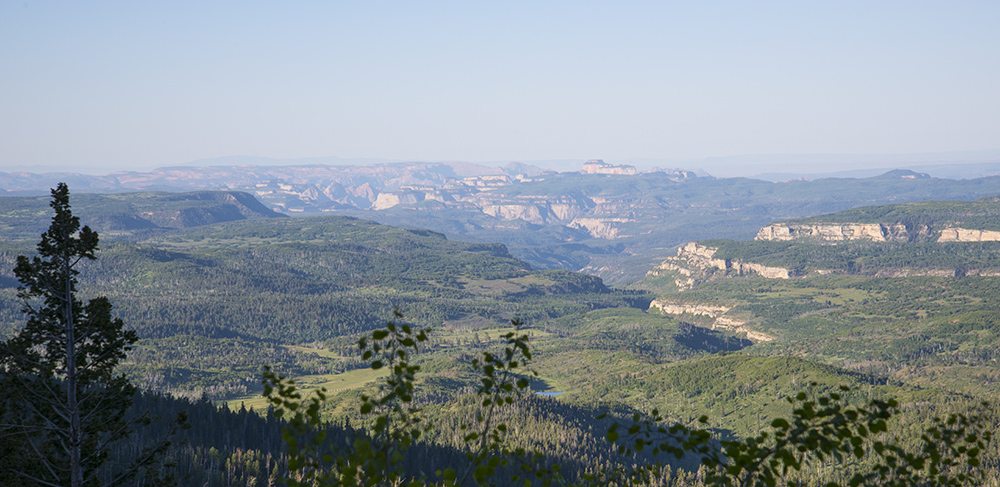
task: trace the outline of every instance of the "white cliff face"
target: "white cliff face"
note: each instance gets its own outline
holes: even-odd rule
[[[574,218],[567,226],[571,228],[585,228],[594,238],[611,239],[619,238],[619,228],[617,228],[617,223],[627,222],[632,220],[622,218]]]
[[[762,277],[774,279],[791,279],[791,274],[789,269],[778,267],[771,267],[753,263],[747,263],[740,261],[738,261],[733,264],[733,268],[737,270],[740,275],[755,273],[761,275]]]
[[[660,314],[679,315],[687,314],[703,316],[714,318],[712,329],[723,329],[745,334],[747,338],[755,342],[771,341],[775,338],[761,332],[746,328],[746,321],[725,315],[731,308],[723,306],[713,306],[697,304],[672,303],[668,301],[659,299],[652,301],[649,307],[650,311],[659,310]]]
[[[497,205],[487,204],[480,207],[483,212],[494,217],[506,220],[512,220],[521,219],[530,223],[542,224],[547,222],[547,217],[548,212],[546,208],[528,204],[505,204]]]
[[[870,240],[879,242],[894,241],[908,241],[914,237],[924,237],[929,236],[929,229],[921,224],[916,230],[917,235],[912,235],[905,225],[899,223],[885,224],[878,223],[874,224],[849,223],[841,224],[783,224],[779,223],[762,227],[754,239],[760,241],[788,241],[801,238],[811,238],[826,241]]]
[[[941,235],[937,241],[940,242],[973,242],[996,241],[1000,241],[1000,231],[966,229],[957,227],[949,227],[942,230]]]
[[[773,341],[775,338],[765,333],[743,328],[735,330],[745,332],[748,339],[755,342],[762,342]]]
[[[695,271],[713,269],[725,271],[731,270],[740,275],[755,273],[768,278],[787,279],[791,278],[791,271],[785,268],[767,266],[740,260],[732,261],[715,257],[717,248],[700,245],[696,242],[691,242],[679,248],[676,257],[668,259],[662,263],[649,273],[659,275],[659,271],[670,270],[677,271],[688,277],[692,276]],[[678,284],[679,287],[691,287]]]
[[[903,277],[916,277],[920,276],[939,277],[952,277],[956,276],[956,269],[922,269],[900,268],[887,268],[878,270],[873,277],[892,277],[896,278]],[[968,273],[965,275],[973,275]]]
[[[748,262],[738,259],[721,259],[715,256],[718,249],[691,242],[678,249],[677,256],[668,258],[647,273],[648,276],[673,276],[675,285],[681,290],[690,289],[701,283],[719,276],[718,271],[724,271],[726,276],[756,274],[769,279],[790,279],[796,275],[791,269]],[[915,277],[919,276],[942,277],[969,276],[989,276],[1000,275],[1000,268],[943,268],[887,267],[867,270],[867,274],[877,277]],[[970,230],[952,228],[942,234],[938,242],[967,242],[1000,241],[1000,231]],[[817,269],[815,273],[822,275],[849,273],[843,270],[827,270]]]
[[[634,166],[628,165],[614,165],[606,163],[602,160],[596,159],[594,160],[589,160],[583,164],[581,173],[590,174],[601,174],[624,175],[635,175],[640,173]]]
[[[552,214],[556,219],[563,220],[572,220],[579,217],[586,216],[588,213],[586,207],[580,205],[575,202],[557,202],[549,204],[549,208]]]
[[[438,201],[444,203],[448,203],[454,201],[451,195],[444,193],[440,191],[428,191],[425,196],[425,200],[434,201]]]
[[[521,219],[535,224],[562,223],[568,223],[578,217],[587,217],[595,206],[594,202],[586,198],[581,198],[566,196],[552,198],[536,196],[505,197],[501,194],[494,195],[480,192],[472,194],[455,195],[454,200],[472,204],[488,215],[505,220]]]
[[[774,337],[762,332],[749,329],[745,325],[747,321],[724,316],[720,316],[713,322],[712,329],[724,329],[739,333],[744,333],[749,340],[756,342],[762,342],[773,341]]]
[[[670,257],[648,272],[647,275],[656,276],[672,273],[681,274],[673,281],[679,289],[690,289],[705,279],[706,270],[711,269],[726,270],[726,260],[714,258],[715,248],[700,245],[695,242],[690,242],[679,248],[675,257]]]
[[[728,311],[730,308],[722,306],[715,306],[684,304],[676,304],[663,300],[658,299],[652,301],[649,306],[649,310],[658,309],[661,314],[681,315],[686,313],[689,314],[706,316],[715,318]]]
[[[704,268],[716,268],[722,270],[726,270],[728,266],[724,259],[715,258],[715,253],[719,250],[714,247],[703,246],[695,242],[690,242],[678,249],[677,258],[697,267]]]
[[[592,237],[604,239],[622,238],[620,223],[633,222],[635,218],[624,218],[620,216],[629,212],[629,208],[608,207],[604,200],[596,201],[586,197],[574,196],[545,197],[541,196],[519,196],[507,197],[502,194],[492,194],[481,191],[470,191],[467,187],[458,189],[416,191],[409,189],[403,189],[388,193],[379,193],[371,209],[382,210],[426,200],[435,200],[446,204],[453,203],[462,203],[475,205],[484,213],[493,217],[505,220],[522,220],[535,224],[563,224],[570,228],[585,229]]]
[[[400,199],[399,195],[392,193],[380,193],[375,201],[371,207],[376,210],[384,210],[396,206],[400,204]]]

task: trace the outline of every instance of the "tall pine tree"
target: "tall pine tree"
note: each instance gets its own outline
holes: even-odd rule
[[[136,421],[126,416],[136,391],[123,375],[115,375],[115,369],[137,338],[134,331],[124,329],[123,322],[111,316],[112,307],[106,297],[91,299],[85,304],[77,298],[78,266],[82,261],[95,259],[98,248],[98,234],[80,223],[70,210],[68,187],[61,182],[52,192],[51,206],[55,213],[48,231],[43,234],[34,257],[19,256],[14,271],[21,283],[18,294],[28,319],[24,328],[14,337],[0,345],[5,396],[0,425],[1,436],[18,447],[19,454],[1,460],[6,478],[17,477],[20,484],[81,487],[121,483],[154,458],[164,445],[144,450],[140,456],[114,468],[107,466],[110,445],[129,436]]]

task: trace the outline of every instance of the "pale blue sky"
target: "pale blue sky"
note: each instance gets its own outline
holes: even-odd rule
[[[1000,2],[996,1],[656,2],[479,2],[261,2],[12,1],[0,0],[0,168],[76,167],[82,170],[142,169],[222,156],[246,155],[288,158],[328,156],[418,160],[492,161],[601,158],[616,162],[643,159],[679,160],[746,154],[882,154],[1000,149]]]

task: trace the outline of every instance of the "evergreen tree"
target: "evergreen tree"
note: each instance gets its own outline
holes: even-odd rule
[[[68,187],[62,182],[52,192],[51,206],[55,213],[48,231],[42,235],[34,257],[19,256],[14,271],[21,283],[18,294],[28,319],[25,327],[14,337],[0,344],[0,356],[5,393],[0,428],[3,437],[19,446],[20,454],[0,459],[5,476],[16,476],[21,484],[76,487],[119,484],[150,463],[168,442],[146,449],[134,460],[112,467],[107,464],[110,445],[129,436],[136,422],[149,422],[147,417],[128,419],[126,415],[136,391],[123,375],[115,375],[115,369],[137,338],[135,331],[125,330],[123,322],[111,316],[112,307],[106,297],[91,299],[85,304],[77,298],[78,266],[83,260],[94,260],[98,245],[98,234],[80,223],[70,210]]]

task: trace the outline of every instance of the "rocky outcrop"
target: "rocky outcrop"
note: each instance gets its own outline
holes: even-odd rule
[[[647,276],[657,276],[675,274],[679,274],[674,281],[675,285],[680,289],[689,289],[703,281],[708,269],[727,269],[725,260],[714,258],[714,254],[717,249],[700,245],[695,242],[690,242],[679,248],[675,257],[671,257],[663,261],[653,269],[647,272]]]
[[[696,242],[690,242],[677,249],[677,258],[684,261],[693,266],[705,269],[710,268],[716,268],[722,270],[726,270],[729,266],[725,259],[721,259],[715,258],[715,254],[719,249],[701,245]]]
[[[734,329],[741,328],[746,322],[745,320],[741,320],[730,317],[724,316],[719,316],[713,324],[713,329],[716,328]]]
[[[791,272],[788,268],[766,266],[764,265],[753,263],[747,263],[740,261],[738,261],[733,264],[733,268],[741,275],[754,273],[766,278],[777,279],[791,279]]]
[[[994,268],[969,268],[960,267],[952,269],[925,269],[903,268],[887,268],[878,270],[873,277],[891,277],[895,278],[916,277],[975,277],[996,276],[1000,275],[1000,269]]]
[[[769,266],[740,260],[721,259],[715,256],[717,248],[705,246],[692,241],[678,249],[676,257],[669,258],[647,274],[654,275],[660,275],[665,271],[676,271],[685,277],[675,280],[679,288],[690,288],[696,283],[695,274],[716,270],[733,272],[739,275],[757,274],[767,278],[788,279],[792,277],[792,271],[786,268]]]
[[[603,160],[597,159],[585,161],[587,162],[582,165],[582,172],[586,174],[599,174],[622,175],[635,175],[640,173],[634,166],[628,165],[614,165],[606,163]]]
[[[689,289],[709,280],[726,276],[755,274],[772,279],[790,279],[800,274],[790,269],[744,261],[740,259],[723,259],[716,256],[719,249],[691,242],[678,249],[677,256],[668,258],[647,273],[647,276],[674,276],[674,283],[680,290]],[[863,274],[878,277],[916,277],[921,276],[936,277],[989,276],[1000,275],[1000,269],[992,267],[978,268],[970,268],[965,265],[953,268],[886,267],[866,269]],[[968,242],[987,241],[1000,241],[1000,231],[970,230],[954,229],[953,233],[943,233],[939,242],[964,241]],[[810,271],[820,275],[841,274],[851,274],[851,271],[843,269],[817,269]]]
[[[822,224],[796,224],[776,223],[760,228],[754,240],[763,241],[788,241],[798,239],[812,239],[830,242],[836,242],[865,239],[877,242],[906,242],[918,240],[926,241],[931,237],[932,231],[927,225],[918,225],[910,228],[901,223],[866,223]],[[1000,241],[1000,231],[946,227],[941,232],[936,242],[969,242]]]
[[[678,315],[689,314],[714,318],[712,329],[722,329],[745,334],[747,338],[755,342],[761,342],[775,340],[770,335],[746,328],[746,321],[725,315],[731,308],[723,306],[713,306],[698,304],[672,303],[668,301],[659,299],[651,302],[649,310],[659,310],[660,314]]]
[[[371,207],[376,210],[381,210],[400,205],[414,204],[423,201],[427,199],[427,194],[420,191],[402,190],[391,193],[380,193]]]
[[[887,268],[876,271],[873,277],[891,277],[895,278],[910,277],[953,277],[959,274],[955,269],[921,269],[899,268]]]
[[[688,289],[692,288],[697,284],[697,280],[692,276],[693,271],[687,267],[683,267],[668,260],[658,265],[657,267],[647,272],[647,276],[659,276],[673,272],[680,273],[680,277],[675,278],[674,282],[678,289]]]
[[[506,220],[513,220],[520,219],[530,223],[542,224],[547,222],[548,218],[548,209],[543,206],[528,204],[486,204],[479,207],[483,212],[494,217]]]
[[[942,230],[937,242],[973,242],[996,241],[1000,241],[1000,231],[982,230],[967,229],[956,227],[949,227]]]
[[[746,321],[725,316],[720,316],[713,322],[712,329],[725,329],[733,332],[745,334],[748,339],[755,342],[762,342],[773,341],[774,337],[762,332],[757,331],[746,328]]]
[[[879,242],[896,241],[909,241],[919,238],[929,236],[930,231],[924,224],[912,229],[901,223],[884,224],[880,223],[809,224],[790,224],[776,223],[761,228],[754,239],[760,241],[786,241],[803,238],[809,238],[833,242],[866,239]]]
[[[561,196],[555,197],[533,196],[508,196],[498,193],[485,193],[478,193],[456,196],[454,200],[474,204],[485,214],[504,220],[515,220],[519,219],[535,224],[568,223],[577,218],[589,216],[596,204],[588,198],[577,196]]]
[[[649,310],[658,309],[661,314],[680,315],[687,314],[706,316],[711,318],[715,318],[730,310],[730,308],[722,306],[712,306],[697,304],[681,304],[673,303],[664,300],[656,299],[651,302],[649,306]]]
[[[617,225],[623,222],[634,221],[623,218],[574,218],[567,226],[571,228],[585,228],[594,238],[611,239],[619,238],[620,234]]]
[[[559,220],[572,220],[588,214],[587,209],[587,205],[582,205],[575,201],[566,201],[561,199],[548,203],[548,207],[553,217]]]
[[[774,337],[764,333],[756,331],[743,328],[741,328],[735,331],[741,331],[746,334],[747,338],[755,342],[762,342],[773,341]]]
[[[388,193],[380,193],[371,208],[377,210],[382,210],[394,207],[400,204],[401,199],[398,194]]]

